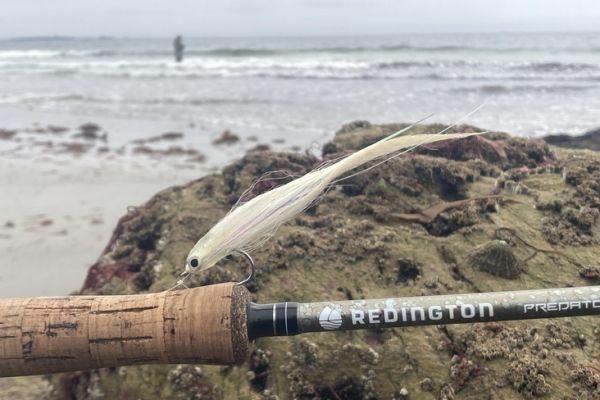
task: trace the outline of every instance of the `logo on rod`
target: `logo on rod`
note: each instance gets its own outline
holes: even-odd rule
[[[322,328],[326,330],[335,330],[340,328],[342,324],[342,317],[339,311],[331,308],[332,307],[326,306],[321,312],[319,316],[319,323]]]

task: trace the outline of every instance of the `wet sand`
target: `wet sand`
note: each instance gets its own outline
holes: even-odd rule
[[[38,164],[25,160],[2,160],[0,162],[0,178],[3,194],[0,198],[0,251],[3,255],[0,264],[0,292],[5,297],[22,296],[61,295],[79,289],[84,278],[87,267],[93,263],[109,238],[118,218],[126,212],[127,207],[139,205],[145,201],[154,193],[172,184],[185,182],[201,175],[201,171],[190,169],[178,169],[166,166],[154,169],[123,165],[119,163],[112,164],[89,165],[77,160],[58,167],[44,163]]]
[[[0,293],[5,297],[63,295],[80,289],[88,267],[93,264],[109,239],[118,219],[131,207],[139,206],[160,190],[199,178],[221,167],[234,157],[257,145],[256,141],[243,138],[221,142],[219,134],[198,138],[192,128],[186,130],[177,125],[168,130],[164,126],[132,135],[113,131],[114,127],[105,128],[104,121],[98,124],[88,123],[75,125],[55,124],[0,128],[0,255]],[[284,143],[274,146],[284,148]]]

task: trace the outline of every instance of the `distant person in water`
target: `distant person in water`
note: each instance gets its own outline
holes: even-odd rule
[[[183,59],[183,54],[185,46],[184,46],[181,35],[177,35],[174,40],[173,44],[174,48],[174,53],[176,62],[181,62]]]

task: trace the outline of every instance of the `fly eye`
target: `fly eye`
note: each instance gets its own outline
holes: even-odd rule
[[[198,268],[199,264],[199,261],[197,257],[193,257],[188,260],[188,262],[189,266],[194,269]]]

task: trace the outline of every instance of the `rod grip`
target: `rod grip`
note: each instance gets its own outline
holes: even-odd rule
[[[247,330],[246,311],[249,295],[246,289],[233,283],[226,283],[190,289],[138,295],[98,296],[79,296],[7,299],[0,300],[0,376],[20,376],[150,363],[215,364],[227,365],[241,363],[247,356],[249,344]]]

